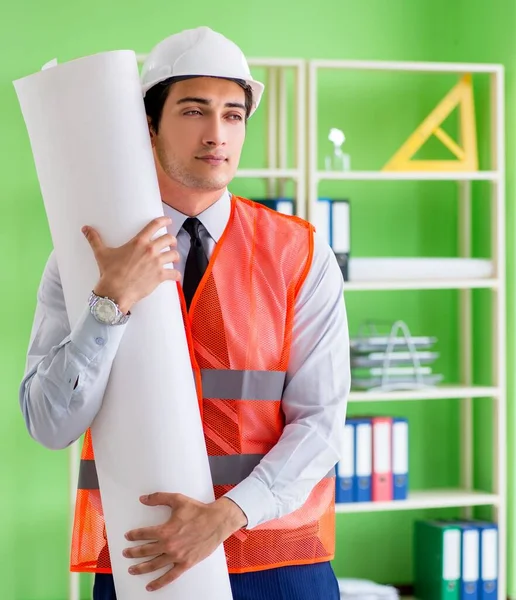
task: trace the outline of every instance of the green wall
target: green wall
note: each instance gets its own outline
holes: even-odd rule
[[[249,56],[500,62],[507,66],[508,170],[508,310],[509,364],[514,360],[513,268],[514,240],[514,116],[510,109],[514,102],[515,43],[513,34],[516,8],[511,0],[484,2],[480,0],[369,0],[360,4],[349,0],[333,0],[323,4],[302,0],[289,9],[286,0],[222,6],[204,0],[192,7],[175,3],[110,0],[81,2],[23,0],[2,8],[0,24],[0,130],[1,134],[0,191],[0,321],[0,449],[1,453],[0,510],[7,536],[0,555],[1,596],[7,600],[58,600],[67,597],[67,453],[41,449],[26,433],[18,407],[17,394],[33,314],[36,287],[51,245],[27,137],[11,81],[36,70],[53,57],[62,61],[108,49],[131,48],[144,53],[159,40],[177,30],[205,23],[234,39]],[[454,83],[449,77],[438,77],[432,84],[423,78],[400,75],[371,79],[358,74],[340,80],[331,74],[320,79],[321,116],[320,144],[329,126],[344,127],[354,168],[379,168]],[[403,183],[336,184],[321,186],[321,193],[351,198],[353,209],[353,255],[453,256],[457,246],[455,235],[457,218],[454,183]],[[411,579],[411,528],[414,517],[454,514],[451,511],[338,516],[338,550],[335,565],[338,575],[374,578],[384,582],[409,583]],[[450,291],[348,294],[346,298],[352,334],[364,318],[387,319],[404,318],[416,332],[437,334],[441,353],[440,366],[450,382],[458,379],[457,292]],[[458,423],[457,401],[367,406],[368,412],[409,416],[411,427],[411,482],[414,488],[458,485],[458,440],[453,437]],[[475,255],[485,256],[487,228],[481,206],[487,190],[483,183],[473,189],[479,217],[475,218]],[[262,133],[263,117],[250,122],[249,145],[242,158],[246,166],[260,154],[258,139]],[[481,446],[476,481],[481,487],[490,484],[489,457]],[[237,181],[232,191],[251,195],[264,193],[260,183]],[[485,354],[476,353],[477,380],[486,381]],[[475,298],[477,319],[481,326],[485,298]],[[480,82],[478,92],[480,114],[485,101],[485,85]],[[435,431],[443,431],[447,441],[435,447]],[[510,542],[516,539],[515,523],[510,510]],[[516,416],[511,408],[507,425],[513,433]],[[514,380],[509,368],[510,402],[512,408]],[[510,548],[509,572],[515,568],[516,558]],[[364,411],[364,407],[350,405],[350,414]],[[510,479],[510,500],[515,499],[514,480]],[[516,595],[516,582],[510,581],[510,591]],[[509,434],[511,458],[515,449]],[[479,116],[479,132],[486,124]]]

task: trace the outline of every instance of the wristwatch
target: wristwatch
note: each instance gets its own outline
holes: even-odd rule
[[[109,298],[96,295],[94,291],[92,291],[89,298],[89,305],[90,311],[94,318],[100,323],[104,325],[121,325],[127,322],[131,313],[123,314],[120,310],[116,302]]]

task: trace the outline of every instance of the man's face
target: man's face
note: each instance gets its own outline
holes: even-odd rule
[[[175,181],[187,187],[212,191],[224,189],[233,178],[237,169],[246,132],[245,117],[245,92],[237,83],[223,79],[200,77],[174,83],[171,87],[162,112],[158,133],[151,132],[153,145],[157,159],[166,175]]]

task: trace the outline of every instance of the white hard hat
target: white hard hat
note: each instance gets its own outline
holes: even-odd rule
[[[160,82],[172,77],[191,76],[207,76],[243,80],[251,87],[253,102],[250,114],[254,112],[258,106],[262,96],[264,88],[263,84],[253,79],[246,59],[243,53],[237,45],[219,33],[215,32],[207,27],[200,27],[195,29],[186,30],[165,39],[154,47],[143,64],[141,75],[141,80],[143,95],[152,87]]]

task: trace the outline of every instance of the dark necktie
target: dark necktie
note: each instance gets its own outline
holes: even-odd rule
[[[183,224],[183,228],[190,236],[190,248],[185,265],[185,269],[183,279],[183,290],[186,302],[187,309],[189,309],[192,299],[208,265],[208,260],[203,248],[199,234],[200,221],[196,218],[187,218]]]

